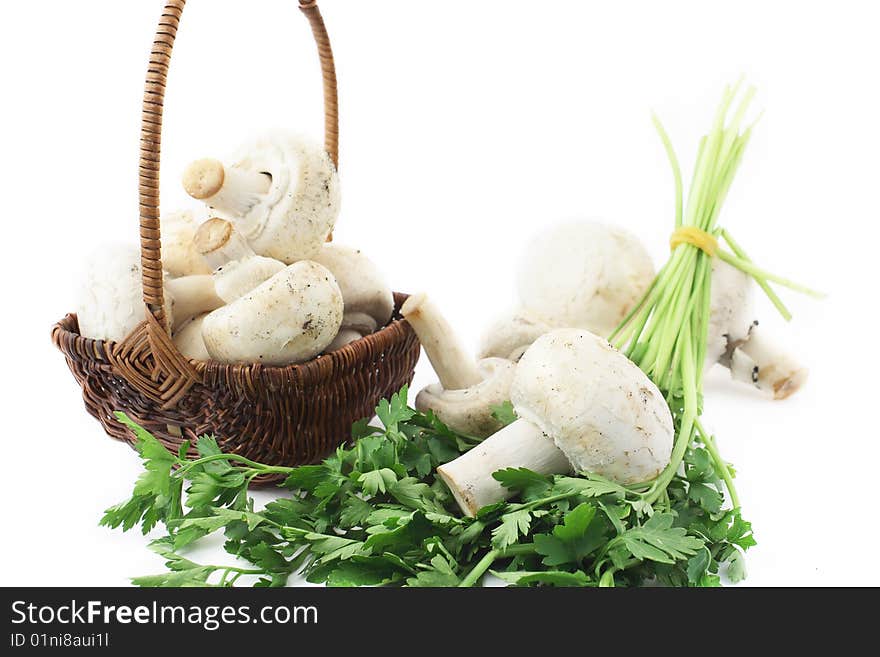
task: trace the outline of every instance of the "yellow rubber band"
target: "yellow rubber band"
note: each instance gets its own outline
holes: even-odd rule
[[[688,244],[698,248],[711,257],[714,257],[718,249],[718,241],[713,235],[694,226],[682,226],[673,233],[670,239],[670,246],[672,250],[682,244]]]

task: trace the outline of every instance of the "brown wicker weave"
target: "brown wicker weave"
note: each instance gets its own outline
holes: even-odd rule
[[[65,356],[73,375],[82,386],[86,409],[101,422],[109,436],[132,443],[133,435],[113,417],[113,411],[123,411],[157,436],[168,448],[176,451],[183,441],[214,433],[223,449],[269,464],[297,465],[319,460],[348,438],[352,422],[372,414],[375,404],[412,380],[420,345],[411,327],[398,314],[405,295],[396,295],[396,309],[391,325],[336,352],[297,366],[228,365],[214,362],[189,361],[180,354],[169,337],[163,307],[163,271],[160,252],[159,169],[164,92],[173,44],[186,0],[167,0],[156,35],[147,75],[142,118],[140,173],[140,228],[144,298],[147,320],[120,344],[81,338],[75,315],[69,315],[53,327],[52,340]],[[309,21],[318,49],[323,75],[325,114],[325,147],[335,164],[338,160],[338,122],[335,65],[326,29],[315,0],[299,0],[301,9]]]

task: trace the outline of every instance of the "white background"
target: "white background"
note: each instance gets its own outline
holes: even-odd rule
[[[337,57],[341,103],[341,171],[345,205],[336,231],[338,241],[361,247],[381,264],[396,290],[431,292],[471,348],[489,319],[512,303],[515,260],[530,234],[549,223],[572,217],[596,217],[625,225],[645,239],[658,264],[666,257],[674,193],[669,169],[649,118],[652,108],[664,120],[688,175],[699,137],[707,128],[723,87],[743,74],[759,88],[758,108],[765,110],[721,219],[760,264],[830,293],[822,303],[783,293],[796,318],[786,326],[762,300],[761,317],[813,370],[808,386],[788,402],[770,402],[715,372],[707,384],[706,420],[717,433],[723,455],[736,465],[745,516],[752,521],[759,545],[748,553],[749,585],[880,584],[873,558],[877,530],[877,269],[880,120],[878,12],[870,2],[605,2],[498,0],[443,2],[324,0],[322,5]],[[2,390],[4,516],[0,541],[0,585],[125,585],[128,577],[162,570],[137,531],[125,535],[96,526],[103,509],[127,497],[140,466],[133,451],[108,439],[82,406],[79,391],[49,336],[51,325],[72,309],[73,291],[83,254],[105,241],[134,241],[137,234],[137,155],[142,80],[160,0],[109,2],[89,7],[65,0],[11,3],[0,27],[3,237]],[[306,23],[293,0],[192,0],[184,16],[167,95],[163,196],[166,211],[187,203],[177,180],[187,161],[202,156],[224,156],[250,135],[276,125],[320,137],[322,121],[318,64]],[[417,388],[433,380],[425,358],[417,372]]]

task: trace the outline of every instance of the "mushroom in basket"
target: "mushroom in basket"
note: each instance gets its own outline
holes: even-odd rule
[[[241,148],[233,164],[227,165],[215,159],[201,159],[191,164],[184,173],[183,184],[187,193],[229,219],[257,253],[289,264],[316,256],[333,231],[340,204],[339,182],[335,167],[323,147],[299,137],[276,133],[261,138]]]
[[[231,303],[252,290],[272,276],[285,269],[285,265],[279,261],[256,255],[241,235],[236,232],[230,223],[218,218],[212,218],[201,225],[191,238],[193,249],[209,272],[213,271],[213,280],[217,295],[226,303]],[[181,354],[188,358],[198,360],[210,360],[210,355],[204,343],[202,329],[207,313],[194,318],[174,332],[174,341]]]
[[[233,227],[229,222],[218,218],[212,218],[203,224],[195,234],[193,241],[196,250],[204,259],[212,272],[217,295],[227,303],[232,303],[273,276],[286,268],[285,264],[275,259],[257,255],[246,241]]]
[[[394,308],[393,293],[376,265],[359,250],[328,242],[312,259],[332,272],[339,285],[343,296],[344,312],[342,323],[338,334],[326,351],[335,351],[352,342],[373,333],[386,325],[391,318]]]
[[[76,309],[80,333],[84,337],[98,340],[121,341],[131,333],[145,318],[140,251],[135,246],[121,245],[108,245],[96,253],[88,261],[84,278],[81,282]],[[213,281],[211,275],[193,275],[177,278],[166,277],[164,288],[167,316],[172,327],[180,327],[191,318],[221,307],[224,301],[215,294]]]
[[[302,363],[312,359],[324,351],[338,333],[343,314],[342,294],[332,274],[324,266],[304,259],[287,267],[231,303],[207,315],[202,322],[202,335],[207,351],[213,360],[226,363],[259,363],[278,366]]]
[[[161,236],[162,262],[165,272],[173,277],[179,277],[198,274],[211,274],[211,269],[196,249],[194,243],[194,237],[199,227],[207,218],[206,211],[185,210],[163,214],[161,220]]]

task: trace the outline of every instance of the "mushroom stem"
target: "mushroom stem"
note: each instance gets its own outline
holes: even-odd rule
[[[267,174],[237,167],[226,167],[218,160],[209,158],[198,160],[189,165],[183,174],[183,185],[187,193],[194,198],[205,202],[208,206],[235,217],[245,217],[259,201],[260,197],[268,193],[272,184],[272,176]]]
[[[535,424],[527,420],[519,419],[493,435],[460,457],[437,468],[437,472],[449,488],[463,512],[473,518],[482,507],[508,499],[513,493],[492,477],[492,473],[502,469],[524,467],[541,474],[554,474],[570,472],[571,466],[567,456]]]
[[[223,306],[224,302],[216,293],[213,278],[209,275],[192,275],[165,281],[165,291],[170,294],[172,301],[173,328],[177,329],[192,318],[217,309]]]
[[[426,294],[422,293],[411,296],[403,305],[401,313],[414,329],[434,369],[443,388],[447,390],[459,390],[469,388],[480,382],[482,378],[473,359],[469,357],[455,335],[452,328]]]
[[[242,235],[235,230],[230,222],[217,218],[212,218],[200,226],[193,238],[193,244],[195,248],[203,257],[213,272],[231,261],[241,260],[256,255]]]
[[[807,379],[808,370],[794,358],[760,330],[759,326],[754,326],[747,340],[733,350],[729,364],[732,378],[771,393],[776,400],[785,399],[797,391]]]

